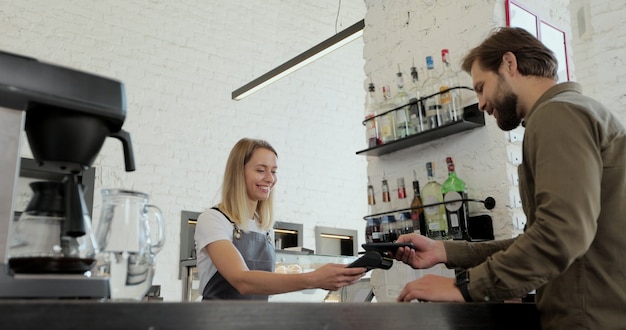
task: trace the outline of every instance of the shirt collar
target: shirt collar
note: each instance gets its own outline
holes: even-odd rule
[[[551,99],[557,95],[564,92],[576,92],[582,95],[582,89],[581,85],[575,82],[565,82],[558,84],[554,85],[541,95],[537,101],[531,108],[528,114],[522,121],[522,126],[525,127],[528,120],[533,113],[535,109],[545,102]]]

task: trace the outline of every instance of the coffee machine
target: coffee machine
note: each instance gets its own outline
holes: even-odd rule
[[[47,196],[61,196],[62,206],[58,209],[64,216],[61,233],[65,240],[75,241],[86,234],[85,221],[91,219],[84,200],[83,188],[78,179],[83,172],[89,170],[107,137],[114,137],[122,142],[126,171],[133,171],[135,167],[131,140],[128,132],[121,129],[126,116],[124,85],[118,81],[68,68],[42,62],[32,58],[0,51],[0,143],[2,152],[0,158],[0,244],[0,298],[106,298],[109,294],[108,278],[92,276],[83,271],[92,266],[89,259],[84,268],[64,268],[63,258],[48,257],[45,265],[38,267],[39,258],[21,259],[21,269],[12,269],[9,252],[13,242],[14,210],[20,166],[20,152],[24,130],[34,159],[41,168],[51,168],[64,174],[63,186]],[[36,201],[34,209],[47,204]]]

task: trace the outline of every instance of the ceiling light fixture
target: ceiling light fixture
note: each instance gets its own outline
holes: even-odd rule
[[[232,100],[240,100],[252,94],[270,84],[286,76],[341,47],[362,36],[364,25],[364,19],[360,21],[334,35],[288,61],[271,70],[258,78],[237,89],[232,92]]]

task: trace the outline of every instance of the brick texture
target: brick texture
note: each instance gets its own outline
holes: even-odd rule
[[[366,158],[354,155],[361,148],[364,138],[362,121],[364,99],[362,41],[356,41],[242,101],[231,101],[232,91],[361,19],[365,16],[365,6],[361,0],[343,0],[338,14],[338,1],[287,2],[278,0],[250,1],[81,1],[65,0],[53,1],[37,0],[24,2],[1,0],[0,5],[0,50],[11,52],[121,80],[126,88],[128,113],[124,128],[132,135],[137,165],[137,172],[124,173],[121,144],[116,139],[107,139],[95,164],[97,170],[94,218],[96,224],[100,215],[100,189],[114,187],[138,190],[150,194],[151,202],[163,210],[168,225],[165,248],[158,255],[154,283],[162,286],[162,295],[166,301],[180,301],[179,259],[180,211],[201,211],[219,201],[219,191],[226,158],[233,144],[242,137],[264,138],[273,144],[279,155],[279,181],[276,187],[276,221],[304,223],[304,247],[315,249],[314,229],[317,225],[359,230],[359,240],[364,234]],[[25,146],[23,155],[31,154]]]
[[[365,17],[366,25],[364,37],[240,102],[231,101],[230,92],[335,33],[338,1],[287,2],[278,0],[252,1],[104,1],[44,0],[18,1],[0,0],[0,49],[122,80],[126,87],[128,115],[124,128],[132,134],[138,171],[125,174],[121,146],[117,140],[108,139],[94,165],[97,169],[94,221],[99,220],[99,189],[111,187],[133,189],[150,193],[152,202],[163,209],[168,224],[166,245],[157,258],[157,272],[153,284],[160,284],[165,301],[178,301],[182,295],[178,272],[180,211],[200,211],[218,201],[224,164],[231,146],[243,136],[267,139],[279,150],[279,182],[276,188],[277,220],[304,223],[304,247],[315,249],[314,229],[316,225],[358,230],[361,243],[364,235],[365,193],[367,175],[371,177],[379,194],[383,169],[394,190],[397,177],[403,176],[409,188],[415,169],[422,186],[426,183],[424,163],[435,160],[439,182],[445,179],[444,157],[454,156],[458,174],[468,182],[470,198],[495,197],[499,206],[491,213],[498,238],[517,235],[514,220],[521,212],[509,203],[514,165],[507,161],[507,150],[514,145],[489,117],[485,127],[375,159],[354,154],[365,147],[362,119],[366,83],[371,79],[378,85],[393,85],[398,64],[406,75],[413,61],[422,68],[425,55],[433,55],[438,62],[441,48],[449,48],[454,62],[458,62],[468,49],[482,40],[493,27],[505,25],[504,0],[440,0],[434,1],[342,0],[336,30],[340,30]],[[626,78],[621,51],[626,44],[625,31],[619,18],[624,12],[624,1],[560,0],[556,1],[517,0],[567,32],[571,79],[581,82],[585,91],[616,111],[622,119],[626,117],[626,95],[622,86]],[[576,9],[586,5],[589,9],[592,33],[581,39],[577,34]],[[471,211],[482,212],[473,204]],[[25,146],[23,155],[31,154]]]
[[[493,28],[506,25],[505,1],[459,0],[415,1],[416,2],[366,0],[367,11],[364,38],[365,73],[368,77],[363,84],[372,80],[377,84],[395,86],[395,75],[399,66],[406,76],[411,65],[424,69],[424,56],[433,55],[435,66],[441,69],[440,50],[447,47],[459,71],[460,61],[467,51],[481,42]],[[509,135],[498,128],[493,118],[486,118],[487,126],[376,158],[368,158],[368,173],[380,195],[380,182],[384,173],[395,191],[396,177],[404,177],[406,182],[411,181],[415,170],[422,187],[427,183],[425,162],[435,161],[437,181],[443,182],[447,176],[445,157],[452,156],[455,161],[457,174],[467,182],[470,198],[495,197],[498,206],[489,213],[494,221],[494,230],[497,238],[514,237],[520,233],[525,219],[522,210],[514,204],[510,193],[517,193],[515,178],[516,165],[509,160],[509,152],[521,147],[521,141],[510,141]],[[518,0],[519,4],[535,13],[548,23],[564,31],[567,36],[567,51],[571,80],[580,82],[587,94],[600,100],[626,120],[626,95],[623,88],[626,72],[620,50],[625,47],[626,31],[620,24],[619,15],[623,15],[626,8],[623,1],[592,2],[587,0],[560,1]],[[585,39],[578,36],[576,10],[585,4],[590,11],[592,32]],[[470,213],[486,213],[479,204],[470,204]],[[516,130],[523,135],[523,128]],[[464,72],[461,77],[468,77]]]

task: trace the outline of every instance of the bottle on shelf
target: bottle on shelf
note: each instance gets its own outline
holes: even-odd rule
[[[379,127],[378,123],[379,119],[375,116],[378,114],[378,110],[379,105],[376,99],[375,94],[375,87],[373,83],[369,83],[365,109],[366,131],[366,143],[369,149],[383,143],[380,141]]]
[[[396,139],[400,139],[415,134],[413,128],[410,124],[409,117],[408,108],[409,97],[404,88],[404,81],[398,65],[398,72],[396,75],[397,86],[397,90],[393,98],[394,107],[402,107],[395,110],[396,130]]]
[[[427,236],[433,239],[447,239],[447,234],[448,230],[445,209],[443,204],[426,207],[424,210],[426,222],[426,227]],[[424,187],[422,194],[426,205],[438,203],[443,203],[442,188],[441,184],[435,180],[434,172],[435,162],[428,162],[426,166],[428,178],[428,182]]]
[[[440,102],[440,98],[437,94],[433,96],[429,97],[425,100],[425,108],[428,124],[428,128],[431,129],[436,128],[445,124],[445,119],[442,106]],[[424,82],[423,89],[426,97],[440,92],[441,82],[434,70],[434,62],[431,55],[426,57],[427,71],[427,78]]]
[[[374,242],[373,237],[374,219],[373,217],[369,217],[366,219],[365,238],[366,243],[372,243]]]
[[[415,133],[420,133],[426,130],[427,126],[426,115],[425,115],[423,102],[420,101],[422,95],[421,91],[421,87],[419,83],[419,77],[417,69],[415,66],[411,67],[412,86],[409,91],[409,96],[411,104],[412,103],[409,109],[409,114],[410,122],[412,126]]]
[[[459,200],[458,202],[449,203],[445,204],[445,209],[448,226],[448,234],[449,238],[460,240],[470,240],[467,227],[469,216],[467,201],[459,201],[467,198],[467,188],[465,182],[456,175],[453,161],[451,157],[447,157],[446,161],[448,169],[448,177],[442,185],[442,193],[445,202],[449,202]]]
[[[382,242],[393,242],[397,238],[396,231],[396,222],[395,217],[391,214],[385,214],[381,216],[381,223],[380,228],[382,235]],[[381,186],[382,190],[382,205],[381,212],[391,212],[393,209],[391,205],[391,196],[387,179],[383,173],[383,178]]]
[[[376,217],[367,217],[366,234],[366,242],[371,243],[382,242],[382,235],[380,227],[380,218]],[[373,214],[377,213],[375,194],[374,186],[371,183],[369,176],[368,177],[368,184],[367,188],[368,194],[368,214]]]
[[[464,88],[459,90],[459,96],[461,104],[461,110],[468,106],[478,103],[477,95],[474,90],[470,90]],[[457,71],[457,77],[459,81],[459,86],[468,87],[473,87],[473,80],[470,74],[462,70]]]
[[[397,177],[397,191],[398,201],[400,202],[397,202],[396,209],[403,209],[408,207],[406,200],[407,195],[406,193],[406,189],[403,177],[399,177],[398,179]]]
[[[375,218],[371,218],[372,222],[372,242],[374,243],[378,243],[383,242],[382,237],[381,224],[381,220],[380,216]]]
[[[383,177],[381,185],[382,197],[382,207],[381,212],[389,212],[392,210],[391,201],[391,197],[388,182],[384,174],[383,173]]]
[[[463,109],[461,103],[461,94],[459,89],[452,89],[446,92],[442,92],[451,88],[460,86],[458,75],[452,68],[449,51],[448,49],[443,49],[441,52],[444,69],[440,79],[442,83],[440,90],[443,94],[440,94],[440,100],[444,114],[452,121],[457,121],[463,119]]]
[[[368,209],[369,214],[371,214],[376,213],[375,206],[376,206],[375,191],[368,175],[368,185],[367,189],[368,193]]]
[[[411,213],[411,218],[412,222],[413,232],[421,234],[425,236],[427,235],[424,213],[423,205],[424,205],[421,197],[419,181],[417,180],[417,176],[415,170],[413,170],[414,176],[413,186],[414,194],[413,199],[410,206],[412,208]]]
[[[411,215],[411,213],[406,211],[399,211],[396,216],[398,227],[396,231],[399,235],[413,232],[413,225]],[[410,207],[410,203],[407,197],[404,178],[401,177],[397,179],[397,193],[398,197],[396,209],[406,209]]]
[[[386,242],[390,243],[396,240],[398,236],[395,228],[397,225],[395,217],[392,215],[382,215],[381,218],[381,225],[380,225],[382,237],[381,242]]]
[[[394,141],[396,138],[395,124],[395,120],[393,110],[379,117],[380,131],[380,137],[382,144],[388,143]],[[382,90],[383,92],[383,101],[380,103],[379,110],[381,114],[395,108],[395,106],[391,98],[391,94],[389,86],[383,86]]]

